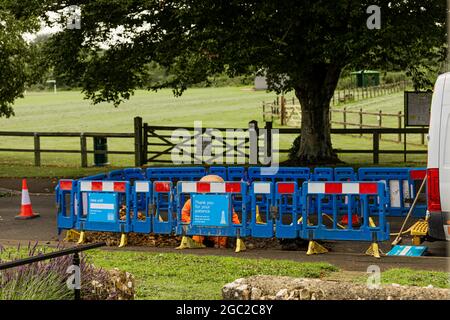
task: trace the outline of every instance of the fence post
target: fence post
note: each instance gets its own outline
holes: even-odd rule
[[[361,130],[363,127],[363,110],[364,109],[360,108],[359,115],[359,122],[360,126],[359,126]],[[362,137],[363,135],[361,132],[360,136]]]
[[[375,164],[379,164],[379,146],[380,134],[377,132],[373,132],[373,163]]]
[[[280,104],[281,110],[281,125],[285,125],[286,124],[285,121],[286,120],[285,117],[286,116],[285,113],[286,113],[285,108],[285,101],[284,96],[281,96],[281,106]]]
[[[265,144],[266,151],[264,152],[266,156],[265,163],[263,164],[267,164],[271,163],[272,151],[272,131],[273,123],[270,121],[266,121],[268,122],[265,122],[266,135],[266,139]]]
[[[81,156],[81,166],[84,168],[88,167],[87,154],[87,147],[86,138],[83,132],[80,135],[80,144],[81,150],[80,148]]]
[[[142,166],[143,162],[142,147],[143,140],[142,137],[142,118],[140,117],[135,117],[134,120],[134,128],[135,148],[135,166],[138,167]]]
[[[401,129],[402,127],[402,111],[399,111],[398,114],[398,128]],[[402,138],[401,137],[401,133],[399,133],[398,136],[398,142],[401,142]]]
[[[34,135],[34,154],[35,166],[41,166],[41,161],[40,144],[40,138],[39,134],[35,132]]]
[[[346,125],[346,117],[347,119],[346,111],[346,107],[344,107],[343,110],[343,126],[345,130],[347,126]]]
[[[379,110],[378,121],[378,125],[381,130],[382,127],[382,110]],[[380,135],[380,140],[381,138],[381,133]]]

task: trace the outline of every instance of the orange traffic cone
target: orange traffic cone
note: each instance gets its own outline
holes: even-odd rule
[[[39,217],[39,214],[33,213],[33,210],[31,204],[29,193],[28,191],[26,179],[22,179],[22,190],[21,207],[21,213],[14,218],[16,219],[24,220]]]

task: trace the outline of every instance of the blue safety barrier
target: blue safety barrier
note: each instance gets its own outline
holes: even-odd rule
[[[387,201],[387,194],[384,182],[305,182],[302,187],[301,195],[302,203],[306,204],[302,210],[302,227],[300,230],[300,237],[310,240],[347,240],[370,241],[384,241],[389,239],[389,225],[386,220],[386,213],[385,209]],[[322,211],[322,202],[325,196],[332,197],[333,211],[330,218],[325,220],[326,217]],[[359,201],[348,201],[347,207],[343,210],[337,206],[337,197],[359,198]],[[338,217],[343,214],[347,215],[348,221],[348,225],[344,228],[338,227]],[[361,216],[362,221],[360,226],[352,224],[352,216],[356,214]],[[314,197],[315,205],[310,206],[309,198]],[[370,208],[377,207],[377,215]],[[371,227],[371,219],[375,225]]]
[[[173,168],[167,167],[161,167],[157,168],[146,168],[146,176],[148,180],[152,181],[171,181],[174,187],[177,182],[182,180],[187,181],[194,181],[199,180],[206,175],[206,171],[204,167],[177,167]]]
[[[247,225],[248,218],[247,211],[248,204],[247,185],[245,182],[203,182],[181,181],[177,183],[177,218],[178,222],[176,230],[177,235],[187,235],[241,237],[245,237],[251,233]],[[189,222],[182,220],[182,212],[186,201],[191,201],[191,209],[189,212]],[[234,205],[235,199],[240,199],[241,206],[238,207]],[[233,217],[235,213],[239,219],[239,223],[233,223]]]
[[[250,188],[251,206],[251,215],[250,228],[252,237],[263,238],[272,238],[274,235],[274,218],[272,214],[272,210],[274,202],[272,182],[253,182]]]
[[[248,170],[248,177],[250,182],[257,181],[271,181],[274,187],[276,182],[284,181],[288,181],[297,182],[298,185],[301,185],[304,181],[308,181],[310,178],[310,168],[304,167],[281,167],[277,169],[276,173],[268,175],[263,173],[261,170],[261,167],[250,167]]]
[[[381,181],[386,183],[387,192],[389,196],[386,211],[387,216],[405,216],[409,210],[413,199],[410,184],[410,168],[360,168],[358,171],[358,179],[361,181]],[[373,207],[373,210],[377,211],[377,207]]]
[[[99,174],[95,175],[81,178],[78,180],[99,180],[97,181],[104,180],[108,180],[108,174]]]
[[[128,168],[75,180],[61,179],[55,189],[58,233],[63,230],[74,229],[83,231],[118,232],[125,233],[194,235],[209,236],[272,238],[284,239],[382,241],[389,239],[389,225],[386,220],[386,216],[401,216],[407,213],[427,172],[424,168],[359,168],[357,176],[353,168],[317,168],[311,173],[309,168],[295,167],[282,167],[272,174],[263,174],[260,167],[250,167],[246,173],[245,167],[228,167],[212,166],[207,173],[204,167],[148,168],[145,172],[139,168]],[[424,217],[426,210],[426,191],[412,214],[417,217]],[[220,175],[226,182],[198,182],[206,173]],[[187,201],[191,201],[188,221],[182,221],[182,210]],[[233,223],[233,218],[238,217],[239,222]]]
[[[148,234],[152,232],[152,190],[151,182],[147,181],[135,181],[135,182],[132,188],[133,204],[133,211],[129,214],[133,217],[131,219],[132,227],[132,231],[137,233],[141,233]]]
[[[290,238],[297,238],[302,224],[299,220],[302,206],[299,203],[299,195],[296,182],[277,182],[275,188],[275,204],[278,210],[275,230],[276,237],[281,239]]]
[[[97,181],[81,180],[78,185],[76,197],[77,205],[77,216],[75,228],[82,231],[93,231],[116,232],[126,233],[132,231],[132,227],[130,215],[132,197],[130,183],[126,181]]]
[[[57,186],[55,190],[57,207],[57,220],[58,234],[60,234],[62,230],[66,230],[74,228],[75,226],[76,217],[75,210],[77,206],[76,201],[77,181],[69,179],[63,179],[59,181]]]
[[[153,206],[154,210],[153,219],[153,232],[156,234],[172,234],[177,223],[176,217],[174,217],[175,210],[174,191],[172,182],[168,181],[157,181],[153,183]]]
[[[227,172],[227,180],[230,181],[248,181],[247,173],[244,167],[228,167]]]
[[[314,168],[314,170],[312,174],[311,175],[311,181],[333,181],[334,179],[334,172],[333,168],[329,168],[325,167],[326,168],[322,168],[316,167],[318,168]]]
[[[107,180],[118,181],[123,181],[127,179],[125,179],[124,170],[122,169],[118,169],[120,170],[116,170],[110,171],[107,175]],[[102,179],[94,179],[97,180],[104,180]]]
[[[356,181],[358,180],[357,175],[352,167],[338,167],[334,169],[334,180],[337,181]]]
[[[208,169],[208,174],[212,175],[216,175],[221,177],[224,181],[227,180],[227,168],[222,166],[213,166]]]

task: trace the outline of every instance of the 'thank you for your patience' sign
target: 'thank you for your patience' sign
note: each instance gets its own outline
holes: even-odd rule
[[[230,195],[226,194],[194,194],[192,197],[192,225],[201,226],[218,227],[222,227],[229,226],[230,222],[230,212],[231,210]]]

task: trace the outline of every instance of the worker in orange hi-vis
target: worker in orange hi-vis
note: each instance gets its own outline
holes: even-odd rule
[[[182,209],[181,221],[185,223],[189,223],[191,219],[191,201],[189,198],[185,203]],[[211,240],[214,244],[215,247],[226,248],[227,244],[227,237],[220,237],[208,237],[207,240]],[[214,175],[207,175],[200,179],[201,182],[225,182],[220,176]],[[196,242],[202,244],[205,240],[205,236],[193,236],[192,239]],[[232,220],[233,224],[241,224],[237,215],[233,210]]]

